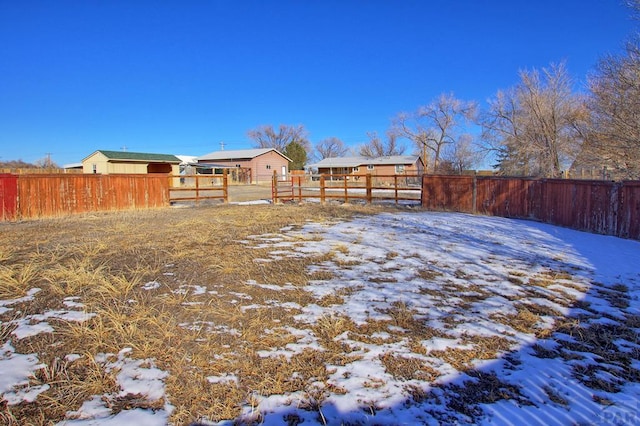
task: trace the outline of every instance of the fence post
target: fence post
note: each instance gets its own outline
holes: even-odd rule
[[[398,205],[398,184],[397,175],[394,175],[394,192],[395,204]]]
[[[421,193],[420,197],[421,199],[421,208],[425,209],[426,203],[426,194],[427,174],[423,173],[421,180]]]
[[[195,180],[195,204],[198,205],[200,200],[199,199],[199,176],[196,175]]]
[[[477,212],[477,175],[475,171],[474,170],[472,185],[472,214],[476,214]]]
[[[347,181],[348,177],[345,173],[345,175],[343,175],[344,189],[344,202],[345,204],[348,203],[348,183]]]
[[[228,169],[224,168],[223,171],[223,203],[227,204],[228,202]]]
[[[298,201],[301,205],[302,201],[302,175],[297,175],[296,178],[297,176],[298,184]],[[292,176],[292,180],[293,180],[294,176],[293,174]]]
[[[609,206],[609,211],[607,215],[609,221],[604,226],[608,228],[605,232],[618,237],[629,238],[627,233],[626,237],[621,231],[623,219],[619,217],[620,212],[620,208],[623,204],[625,200],[622,198],[624,182],[614,182],[611,190]]]
[[[277,178],[277,171],[273,170],[272,181],[272,201],[275,205],[278,201],[278,197]]]
[[[321,173],[319,182],[320,188],[320,194],[321,204],[325,204],[325,177],[323,173],[322,175]]]
[[[371,204],[372,202],[372,177],[370,173],[369,172],[366,176],[366,200],[367,204]]]

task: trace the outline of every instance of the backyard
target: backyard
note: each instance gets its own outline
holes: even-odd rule
[[[640,242],[519,220],[378,206],[294,204],[290,205],[226,205],[93,214],[15,223],[0,223],[0,424],[116,425],[279,424],[614,424],[640,422]]]

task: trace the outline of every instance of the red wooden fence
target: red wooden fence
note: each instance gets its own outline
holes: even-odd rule
[[[422,207],[432,210],[448,210],[508,217],[532,219],[581,230],[633,239],[640,239],[640,182],[625,182],[543,179],[511,178],[471,176],[425,176],[423,178]]]
[[[146,208],[169,206],[169,183],[166,174],[145,175],[54,174],[46,175],[40,174],[0,175],[0,200],[3,206],[2,220],[21,219],[57,216],[95,211]],[[16,185],[17,191],[13,192],[1,189],[11,187],[13,181]]]
[[[17,193],[18,195],[17,177],[10,174],[0,174],[0,220],[10,220],[16,217],[17,210]]]

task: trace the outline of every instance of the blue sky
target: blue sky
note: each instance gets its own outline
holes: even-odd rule
[[[97,149],[200,155],[219,149],[223,140],[226,150],[252,147],[246,132],[263,124],[305,125],[312,143],[334,136],[353,146],[367,141],[366,132],[384,133],[394,115],[428,103],[441,93],[452,91],[457,98],[481,102],[518,81],[518,71],[565,61],[578,89],[583,87],[587,74],[604,54],[620,52],[624,41],[635,26],[621,0],[407,1],[292,0],[288,1],[58,1],[0,0],[0,161],[21,159],[31,163],[49,154],[58,165],[79,161]]]

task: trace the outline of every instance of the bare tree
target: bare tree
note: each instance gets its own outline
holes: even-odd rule
[[[259,148],[274,148],[282,153],[290,143],[295,142],[299,144],[304,148],[306,152],[311,152],[311,145],[308,139],[308,133],[302,125],[293,126],[281,124],[277,131],[270,125],[264,125],[249,131],[248,135],[254,142],[254,147]]]
[[[589,80],[590,95],[588,102],[591,124],[581,157],[585,165],[610,168],[617,179],[640,179],[640,47],[637,39],[628,42],[624,56],[608,56],[601,60],[594,75]]]
[[[60,168],[51,158],[51,154],[47,154],[46,156],[42,158],[37,160],[34,164],[39,168],[48,169],[56,169]]]
[[[476,113],[477,107],[475,103],[459,100],[451,94],[442,94],[429,104],[421,107],[414,113],[401,113],[395,118],[393,126],[395,133],[412,141],[421,153],[425,166],[432,171],[437,171],[445,145],[456,144],[462,133],[462,127],[465,122],[472,120]],[[429,156],[433,160],[429,163]],[[431,163],[431,167],[427,166]]]
[[[503,174],[528,174],[526,168],[529,162],[521,151],[518,156],[511,153],[511,147],[516,145],[516,141],[520,139],[520,128],[519,119],[520,109],[517,103],[517,97],[515,88],[507,91],[498,91],[495,97],[488,101],[489,107],[487,111],[480,114],[479,122],[482,126],[482,133],[481,138],[485,145],[485,153],[494,153]]]
[[[591,176],[595,169],[599,171],[604,179],[640,179],[640,95],[640,35],[636,34],[627,41],[625,52],[620,55],[611,55],[603,57],[599,62],[594,72],[589,79],[589,94],[587,104],[591,121],[584,131],[585,142],[574,167],[576,172],[586,168]],[[627,0],[626,4],[631,10],[631,17],[640,21],[640,0]]]
[[[448,165],[452,173],[457,174],[461,174],[466,170],[471,170],[478,164],[481,158],[481,153],[473,144],[473,139],[471,135],[465,134],[460,137],[456,143],[447,146],[442,157],[443,159]],[[441,168],[438,172],[444,172]]]
[[[314,159],[318,161],[327,158],[333,158],[345,156],[348,153],[349,149],[344,145],[343,141],[336,137],[331,137],[318,142],[315,146]]]
[[[369,138],[369,142],[360,146],[358,151],[359,155],[370,158],[373,158],[385,156],[402,155],[405,151],[405,147],[398,144],[397,135],[392,132],[387,132],[386,137],[387,135],[386,141],[381,139],[376,132],[370,132],[366,134]]]
[[[483,127],[483,138],[490,147],[497,150],[500,170],[505,174],[519,174],[550,177],[558,177],[564,168],[569,166],[578,153],[581,139],[578,130],[587,118],[583,100],[571,92],[571,81],[564,64],[543,68],[542,73],[536,70],[520,72],[520,83],[510,90],[499,92],[480,121]]]

